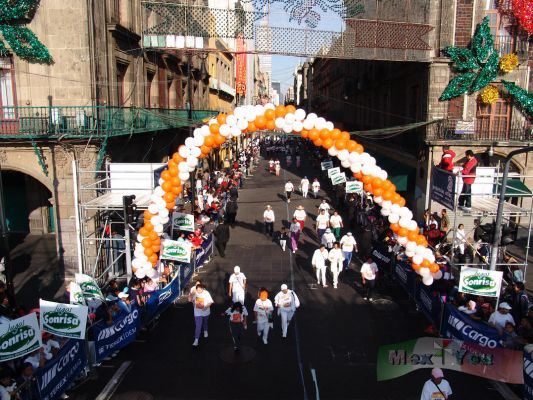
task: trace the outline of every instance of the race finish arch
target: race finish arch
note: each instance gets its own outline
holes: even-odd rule
[[[144,226],[139,229],[132,262],[132,270],[139,279],[145,276],[154,277],[157,273],[156,266],[158,261],[164,224],[169,223],[169,211],[175,207],[175,200],[182,192],[182,184],[189,179],[190,173],[194,173],[199,160],[207,156],[210,152],[232,138],[260,131],[275,131],[298,135],[313,142],[315,146],[327,149],[330,156],[338,158],[342,166],[350,171],[357,180],[363,182],[365,191],[372,194],[374,202],[381,206],[381,214],[388,218],[391,229],[398,234],[398,242],[405,247],[405,253],[411,260],[411,266],[421,276],[425,285],[431,285],[434,279],[440,279],[443,275],[435,261],[435,257],[424,236],[419,234],[418,226],[411,211],[405,205],[405,199],[396,192],[396,187],[388,179],[388,173],[377,165],[375,158],[365,152],[363,146],[350,138],[350,134],[335,128],[333,123],[313,113],[308,114],[302,109],[297,109],[293,106],[276,106],[270,104],[238,107],[230,114],[220,114],[204,125],[194,130],[194,136],[186,139],[185,144],[180,146],[168,162],[150,199],[148,208],[144,213]]]

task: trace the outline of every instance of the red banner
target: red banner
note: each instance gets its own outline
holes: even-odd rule
[[[241,96],[245,96],[246,92],[246,85],[247,71],[246,60],[247,62],[246,46],[242,34],[239,34],[236,39],[236,52],[237,50],[236,59],[236,93]]]

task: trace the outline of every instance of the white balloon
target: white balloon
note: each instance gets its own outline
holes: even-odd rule
[[[373,171],[373,166],[366,164],[362,164],[361,172],[365,175],[371,175],[371,174]]]
[[[399,223],[399,225],[403,228],[407,228],[409,225],[410,219],[400,218]]]
[[[148,258],[144,253],[144,249],[143,252],[138,258],[142,261],[140,262],[144,263],[148,262]],[[141,267],[142,269],[142,266]]]
[[[325,125],[325,128],[331,131],[332,130],[334,129],[334,125],[331,121],[327,121]]]
[[[417,246],[416,242],[410,241],[406,244],[406,251],[415,252],[417,247]]]
[[[294,114],[297,121],[303,121],[305,119],[306,115],[306,114],[305,110],[301,109],[297,109]]]
[[[188,162],[184,161],[182,161],[178,163],[178,168],[179,172],[187,172],[188,170]],[[188,160],[188,157],[187,158]]]
[[[217,119],[213,118],[209,120],[208,124],[209,126],[215,123],[217,123]]]
[[[275,127],[280,130],[283,129],[283,128],[285,124],[285,119],[281,117],[279,117],[275,119]]]
[[[357,173],[361,171],[361,167],[362,167],[360,163],[352,163],[350,167],[350,168],[353,173]]]
[[[162,233],[163,231],[163,225],[161,224],[157,224],[159,225],[154,225],[154,231],[158,233]]]
[[[161,178],[158,179],[158,184],[161,185],[164,183],[164,180]]]
[[[283,132],[288,134],[292,132],[293,130],[293,126],[290,124],[285,124],[282,129],[283,129]]]
[[[413,220],[411,220],[408,227],[406,228],[409,230],[415,230],[418,226],[417,222]]]
[[[388,178],[388,174],[385,170],[381,170],[378,176],[380,179],[385,180]]]
[[[349,154],[348,150],[344,149],[338,152],[337,158],[341,161],[348,160],[349,156]]]
[[[368,153],[364,152],[359,155],[360,158],[359,162],[364,165],[365,164],[367,164],[371,156]]]
[[[380,196],[376,196],[378,197],[374,197],[374,202],[378,204],[378,205],[382,205],[383,201],[382,197]],[[387,210],[390,214],[390,210],[387,209]]]
[[[272,103],[268,103],[264,105],[264,108],[265,110],[270,109],[274,110],[275,108],[275,107]]]
[[[236,126],[232,126],[230,130],[231,136],[233,137],[237,137],[241,135],[241,130]]]
[[[341,161],[341,165],[345,168],[350,168],[351,166],[351,165],[349,161],[349,160],[346,159],[346,160]]]
[[[157,225],[161,223],[161,217],[158,215],[154,215],[151,220],[151,222],[153,225]]]
[[[355,152],[351,152],[349,155],[349,159],[351,163],[359,163],[360,161],[359,153]]]
[[[189,172],[185,171],[183,172],[179,172],[179,177],[182,182],[188,180],[190,176]]]
[[[392,202],[389,200],[385,200],[384,202],[383,200],[382,206],[381,204],[382,208],[384,208],[389,209],[389,211],[392,205]]]
[[[191,155],[187,158],[187,162],[186,162],[189,167],[195,168],[197,166],[198,162],[198,158]]]
[[[168,209],[165,208],[165,209],[159,211],[159,216],[162,218],[167,217],[169,216],[169,212]]]
[[[405,255],[408,257],[412,257],[414,256],[414,252],[409,251],[405,251]]]
[[[199,136],[195,136],[193,139],[194,147],[192,148],[194,151],[194,148],[198,148],[198,147],[203,145],[204,141],[204,137],[201,135]]]
[[[249,109],[247,110],[245,119],[249,122],[251,122],[255,120],[257,116],[255,110],[252,105],[251,109]]]
[[[158,208],[156,204],[154,203],[153,203],[148,206],[148,211],[152,214],[156,214],[158,212]]]
[[[316,113],[310,113],[307,115],[307,119],[309,120],[316,121],[316,120],[318,117]]]
[[[143,270],[145,269],[139,268],[135,273],[136,277],[139,279],[143,279],[146,275],[145,271]]]
[[[136,258],[132,260],[131,265],[136,268],[140,268],[142,264],[142,261],[140,259]]]
[[[248,126],[248,121],[245,119],[239,119],[237,122],[237,127],[241,130],[245,130]]]
[[[234,109],[234,116],[238,119],[244,118],[245,116],[245,111],[244,107],[240,106],[239,106]]]
[[[421,267],[423,268],[420,268],[418,273],[422,276],[424,277],[426,276],[430,276],[431,274],[430,269],[426,267]]]
[[[254,107],[254,110],[257,116],[263,116],[266,108],[259,104]]]
[[[195,157],[199,157],[201,154],[201,149],[198,147],[193,147],[191,150],[191,156]]]
[[[437,272],[433,273],[432,274],[433,278],[436,280],[440,280],[443,276],[443,274],[441,270],[439,269]]]
[[[152,263],[149,261],[145,261],[144,265],[140,268],[143,269],[145,273],[148,269],[152,268]]]
[[[295,115],[292,113],[287,113],[284,118],[286,123],[292,125],[295,121]]]
[[[150,278],[153,278],[156,274],[156,270],[153,268],[149,268],[151,269],[146,270],[146,276]]]
[[[209,127],[206,125],[204,125],[200,128],[202,136],[206,137],[210,135],[211,133]]]
[[[408,238],[401,236],[399,236],[398,239],[397,238],[399,244],[404,245],[408,242]]]
[[[370,156],[367,163],[371,165],[376,165],[376,159],[374,157]]]
[[[190,148],[189,148],[185,146],[180,146],[178,153],[179,153],[181,157],[186,158],[190,155]]]
[[[415,253],[420,255],[423,256],[425,252],[426,247],[425,247],[421,245],[417,245],[417,247],[415,251]]]
[[[230,126],[226,124],[220,125],[219,132],[222,136],[227,137],[230,133]]]
[[[413,263],[420,265],[423,261],[423,259],[422,255],[418,254],[415,253],[413,257],[412,255],[412,259]]]
[[[400,211],[399,213],[402,218],[405,218],[411,220],[413,216],[412,212],[406,207],[401,207]]]
[[[400,211],[400,206],[396,204],[393,204],[390,209],[392,210],[390,211],[401,216]]]
[[[335,156],[338,154],[338,151],[335,146],[333,146],[328,149],[328,153],[329,155],[334,157]]]
[[[145,237],[139,234],[137,234],[137,242],[141,243],[144,238],[145,240]]]
[[[185,139],[185,146],[191,149],[194,147],[195,147],[194,140],[192,137],[189,137]]]
[[[230,127],[232,127],[236,125],[237,121],[237,119],[235,115],[228,115],[226,118],[226,124]]]
[[[162,198],[162,202],[157,204],[158,209],[158,213],[162,212],[161,211],[161,210],[166,209],[166,204],[164,200]]]
[[[295,121],[293,124],[293,131],[300,133],[303,129],[303,125],[301,121]]]
[[[193,166],[189,166],[188,168],[188,172],[190,173],[192,172],[197,168]]]
[[[309,119],[309,117],[304,120],[303,125],[304,129],[309,130],[313,129],[314,127],[315,120],[313,119]]]
[[[320,117],[315,120],[315,128],[319,130],[320,130],[324,129],[326,125],[326,120],[322,117]]]
[[[163,196],[165,193],[165,191],[163,190],[161,186],[157,186],[154,190],[154,194],[156,194],[158,196]]]
[[[203,136],[200,128],[195,128],[193,132],[193,137],[202,136]]]
[[[425,256],[425,260],[426,258],[430,263],[434,263],[435,261],[435,256],[432,254],[428,254],[430,255]]]
[[[392,213],[392,209],[391,211],[389,208],[390,214],[388,217],[389,223],[398,223],[398,222],[400,219],[398,214]]]
[[[432,285],[434,280],[433,276],[429,275],[430,276],[425,276],[422,280],[425,286],[431,286]]]
[[[391,211],[387,209],[383,209],[382,207],[381,212],[381,214],[386,217],[389,216],[390,212]]]
[[[169,220],[170,220],[168,216],[164,217],[161,217],[161,222],[163,225],[169,222]],[[166,212],[167,211],[169,210],[165,208]]]

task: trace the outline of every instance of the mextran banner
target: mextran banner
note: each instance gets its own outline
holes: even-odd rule
[[[85,339],[85,334],[88,311],[88,307],[84,306],[66,304],[51,302],[40,299],[40,329],[58,336],[72,338],[81,339]]]
[[[415,291],[415,300],[420,309],[429,321],[440,331],[441,320],[443,316],[443,309],[444,305],[438,292],[437,292],[430,287],[420,283],[417,283]]]
[[[82,340],[68,340],[60,350],[58,354],[42,368],[38,368],[34,374],[36,379],[41,400],[52,400],[57,399],[70,387],[72,383],[82,372],[87,364],[87,358],[85,342]]]
[[[193,232],[194,230],[194,216],[191,214],[187,214],[178,212],[174,212],[172,215],[172,225],[174,230]]]
[[[118,317],[114,319],[113,323],[110,327],[103,321],[100,322],[93,326],[95,345],[95,359],[97,363],[101,361],[109,355],[124,347],[135,340],[140,324],[139,311],[136,307],[129,313],[122,312]]]
[[[533,400],[533,359],[530,353],[524,351],[523,356],[523,366],[524,388],[524,400]]]
[[[6,361],[27,355],[42,346],[41,333],[36,313],[32,313],[22,317],[0,325],[0,362]]]
[[[497,271],[485,270],[477,268],[471,268],[462,266],[459,283],[459,292],[471,294],[478,296],[493,297],[499,297],[503,275],[503,271]]]
[[[380,270],[385,270],[389,271],[391,262],[392,253],[388,253],[388,247],[381,243],[373,240],[372,245],[373,250],[371,254],[372,258]]]
[[[153,320],[153,318],[162,313],[180,294],[180,285],[179,274],[176,274],[176,277],[167,285],[162,289],[157,290],[150,293],[150,296],[147,300],[143,311],[142,318],[143,325],[148,323]]]
[[[167,239],[162,241],[162,246],[160,259],[165,259],[172,260],[185,263],[190,263],[191,259],[192,246],[190,242],[186,241],[175,241]]]
[[[206,260],[211,256],[213,249],[213,236],[214,235],[210,234],[207,239],[203,241],[200,248],[195,250],[195,259],[194,261],[195,265],[195,269],[203,265]]]
[[[95,279],[87,275],[83,274],[75,273],[75,281],[80,287],[84,298],[98,298],[104,300],[104,297]]]
[[[418,275],[411,267],[406,265],[403,263],[395,263],[393,270],[394,275],[399,283],[403,286],[406,291],[410,296],[414,297],[414,290],[417,280]]]
[[[378,381],[393,379],[404,375],[421,368],[442,368],[461,372],[507,383],[520,384],[524,383],[522,352],[508,349],[482,347],[476,344],[463,341],[438,338],[425,337],[390,345],[380,346],[378,351],[377,374]]]
[[[443,325],[440,332],[446,337],[453,339],[457,339],[466,341],[476,343],[483,347],[494,348],[502,347],[501,342],[501,338],[497,329],[485,324],[473,320],[467,315],[459,311],[452,305],[446,303],[445,309]]]
[[[456,176],[452,173],[436,167],[434,167],[432,171],[432,178],[431,199],[439,203],[449,209],[454,210],[455,200],[454,202],[455,196]]]
[[[194,268],[191,262],[186,264],[181,264],[180,267],[180,283],[182,288],[185,288],[190,280],[194,271]]]

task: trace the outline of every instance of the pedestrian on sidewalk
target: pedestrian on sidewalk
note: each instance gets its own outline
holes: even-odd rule
[[[229,315],[229,325],[234,345],[234,351],[238,352],[240,348],[241,339],[244,332],[247,328],[247,319],[248,313],[246,307],[240,302],[234,302],[232,306],[225,311],[223,315]]]
[[[307,198],[309,188],[309,184],[310,184],[308,179],[305,175],[304,177],[301,181],[300,185],[302,196],[303,198]]]
[[[238,204],[236,198],[232,197],[227,201],[225,208],[225,214],[227,223],[233,228],[235,227],[236,217],[238,208]]]
[[[262,337],[263,343],[268,345],[268,336],[269,330],[273,325],[272,321],[273,313],[273,306],[271,301],[268,297],[268,291],[264,288],[260,289],[259,297],[256,301],[254,308],[255,319],[257,326],[257,330],[258,336]]]
[[[343,253],[344,261],[344,268],[349,269],[354,250],[355,251],[358,251],[357,243],[354,237],[350,231],[342,237],[340,241],[341,249]]]
[[[196,289],[192,297],[192,301],[194,309],[195,327],[195,338],[192,346],[198,346],[198,342],[203,329],[205,339],[208,337],[208,321],[210,313],[210,308],[213,303],[213,300],[210,294],[205,288],[203,284],[196,285]]]
[[[431,378],[425,382],[421,395],[420,400],[447,399],[452,395],[452,390],[448,381],[444,379],[444,375],[442,369],[438,368],[433,368],[431,372]]]
[[[223,219],[220,219],[219,224],[213,232],[215,239],[215,245],[221,258],[225,258],[225,253],[226,245],[230,238],[230,233],[229,226],[225,223]]]
[[[339,242],[335,242],[332,249],[329,251],[328,258],[330,262],[330,269],[332,273],[333,277],[333,287],[337,290],[338,282],[338,276],[342,270],[344,258]]]
[[[294,186],[290,180],[288,180],[285,185],[285,189],[287,201],[287,203],[290,203],[291,199],[292,192],[294,191]]]
[[[296,219],[297,218],[293,218],[292,222],[289,229],[290,233],[291,245],[291,247],[294,254],[298,249],[298,244],[301,231],[300,225]]]
[[[244,305],[245,296],[246,282],[246,277],[241,271],[239,266],[234,266],[234,273],[230,276],[229,283],[228,294],[232,299],[233,303],[239,302]]]
[[[268,235],[272,236],[273,234],[273,227],[275,220],[275,214],[270,205],[267,205],[265,210],[263,214],[263,219],[265,226],[265,233]]]
[[[378,271],[378,267],[371,257],[368,257],[366,262],[362,264],[361,270],[362,280],[365,292],[365,296],[364,299],[371,301],[374,299],[372,298]]]
[[[275,297],[274,301],[276,306],[278,310],[278,314],[281,318],[282,335],[283,339],[287,337],[287,332],[288,326],[294,315],[297,308],[299,308],[300,304],[299,298],[293,290],[289,290],[286,284],[281,284],[281,290]]]
[[[315,199],[319,197],[318,196],[320,189],[320,184],[318,180],[318,178],[314,178],[312,185],[312,187],[313,195]]]
[[[335,235],[332,233],[331,229],[328,228],[322,237],[321,244],[324,244],[328,250],[328,251],[332,249],[333,248],[336,241]]]
[[[316,227],[317,235],[319,243],[322,243],[322,237],[329,226],[329,214],[327,214],[325,210],[319,210],[319,214],[316,218]]]
[[[303,206],[301,205],[299,205],[296,209],[293,215],[293,216],[297,221],[300,225],[301,230],[303,233],[305,225],[305,221],[307,216]]]
[[[321,244],[318,249],[314,251],[311,263],[316,270],[316,276],[318,285],[322,284],[323,288],[327,287],[326,274],[326,262],[328,259],[328,252],[323,244]]]
[[[289,234],[288,236],[287,228],[283,226],[280,231],[279,240],[280,247],[281,247],[284,252],[286,249],[286,245],[289,239]]]
[[[296,167],[299,168],[300,168],[301,163],[301,159],[300,155],[296,155]]]
[[[276,159],[275,164],[275,174],[276,176],[280,176],[280,173],[281,167],[279,159]]]
[[[341,230],[343,227],[343,221],[341,216],[339,215],[337,210],[335,210],[329,221],[330,225],[332,231],[335,236],[336,240],[339,240],[341,236]]]

